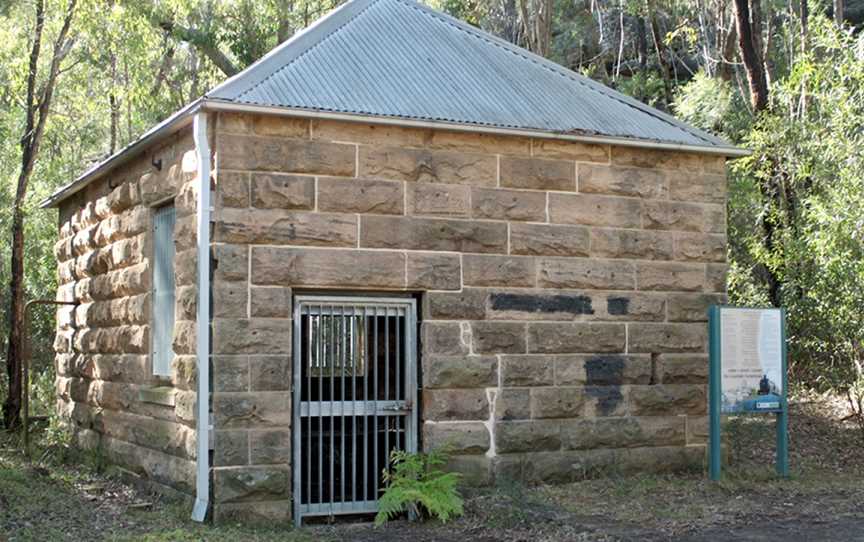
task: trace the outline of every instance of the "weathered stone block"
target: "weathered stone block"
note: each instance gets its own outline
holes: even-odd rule
[[[630,323],[628,331],[628,344],[629,352],[661,353],[666,352],[705,352],[707,345],[707,326],[700,324],[677,323],[673,324],[653,323]]]
[[[473,345],[473,351],[480,353],[525,353],[526,349],[525,334],[525,324],[520,322],[499,322],[477,321],[471,323],[471,330]]]
[[[572,141],[536,138],[532,140],[532,152],[533,156],[544,158],[552,158],[572,160],[579,162],[588,162],[609,163],[610,147],[603,145],[596,145]]]
[[[216,524],[229,523],[257,524],[270,528],[275,524],[285,524],[291,520],[292,508],[291,500],[260,501],[221,503],[213,503],[213,519]]]
[[[291,432],[288,430],[267,430],[263,431],[251,431],[249,434],[249,439],[250,463],[257,465],[282,464],[290,465],[292,461],[292,449]]]
[[[292,314],[291,292],[291,288],[274,286],[276,287],[250,287],[251,298],[250,303],[250,317],[263,317],[290,318]]]
[[[480,186],[495,186],[496,157],[491,155],[448,151],[435,151],[423,149],[411,149],[400,147],[372,147],[361,145],[359,153],[360,175],[415,182],[434,182],[475,185]]]
[[[635,267],[631,262],[608,261],[593,259],[561,259],[544,258],[538,261],[538,285],[542,287],[561,288],[623,290],[632,290],[636,287],[635,272]]]
[[[617,164],[648,168],[657,168],[678,170],[683,169],[690,171],[700,171],[702,167],[701,155],[694,153],[688,153],[676,151],[654,150],[633,147],[613,146],[612,151],[612,163]]]
[[[467,288],[459,292],[446,293],[432,292],[427,292],[424,303],[429,318],[436,320],[479,320],[484,318],[486,313],[486,301],[487,295],[486,290]]]
[[[498,365],[497,358],[493,356],[425,356],[423,362],[423,388],[478,388],[493,387],[497,385],[497,369]]]
[[[632,384],[646,384],[650,383],[652,372],[650,355],[595,354],[581,355],[556,356],[554,360],[555,366],[555,384],[561,386],[576,386],[580,385],[597,386],[618,386]]]
[[[314,209],[315,201],[315,177],[290,175],[258,173],[253,173],[251,179],[251,202],[254,207],[266,209],[309,210]]]
[[[523,481],[528,484],[573,482],[585,479],[601,476],[605,473],[615,471],[620,451],[612,449],[597,449],[590,450],[534,453],[526,454],[524,460]]]
[[[579,192],[661,199],[667,197],[669,191],[668,182],[665,176],[660,172],[649,169],[643,169],[597,166],[580,164],[578,168],[578,182]]]
[[[728,267],[726,264],[716,264],[710,263],[706,265],[706,274],[705,287],[706,291],[724,293],[727,291],[726,278]]]
[[[248,298],[247,284],[244,282],[235,282],[217,281],[212,284],[212,291],[213,299],[212,312],[214,317],[224,317],[243,318],[247,316]]]
[[[507,355],[501,357],[502,385],[507,386],[548,386],[554,384],[554,357],[544,355]]]
[[[213,320],[213,354],[274,354],[291,353],[291,321],[284,319],[253,318],[249,319],[232,319],[218,318]]]
[[[402,288],[405,284],[405,255],[401,253],[377,251],[346,250],[302,249],[272,247],[253,247],[252,252],[252,283],[262,285],[303,286],[328,286],[370,288]]]
[[[489,405],[486,391],[481,389],[460,389],[452,390],[436,389],[434,390],[425,390],[422,395],[424,419],[431,421],[464,420],[485,420],[489,418]]]
[[[686,291],[702,291],[705,283],[705,273],[704,266],[700,264],[695,264],[668,262],[639,262],[637,266],[637,287],[641,290]]]
[[[304,139],[309,137],[309,131],[310,119],[294,118],[277,115],[261,115],[257,114],[252,116],[252,130],[259,135]]]
[[[598,301],[598,318],[606,320],[641,321],[661,321],[665,319],[666,311],[666,301],[660,295],[628,293],[623,292],[619,294],[609,295]]]
[[[412,252],[407,254],[407,287],[428,290],[459,290],[462,286],[461,260],[459,255],[431,253],[418,253]]]
[[[572,353],[595,352],[624,352],[626,340],[625,324],[589,323],[533,323],[528,323],[527,347],[529,353]]]
[[[574,162],[567,160],[561,160],[534,158],[502,157],[500,159],[500,186],[504,187],[543,190],[567,190],[572,191],[576,190]]]
[[[504,421],[496,423],[494,434],[496,452],[504,454],[511,453],[552,450],[560,450],[561,443],[560,432],[561,422],[554,420],[533,420],[531,421]]]
[[[355,215],[331,213],[307,212],[289,212],[277,209],[265,209],[243,210],[225,209],[220,213],[214,237],[217,242],[258,244],[273,244],[319,246],[354,247],[357,243],[357,219]]]
[[[250,374],[249,374],[251,390],[270,391],[290,390],[291,373],[292,369],[291,358],[288,356],[250,356],[249,361]],[[288,335],[284,339],[289,340]]]
[[[213,265],[214,279],[228,281],[247,280],[248,276],[248,247],[241,245],[216,244],[213,248],[213,253],[214,261]]]
[[[579,387],[564,388],[560,387],[531,388],[531,412],[533,418],[572,418],[582,416],[585,404],[585,397],[583,388]]]
[[[457,252],[498,253],[507,253],[507,227],[505,223],[484,222],[450,219],[430,219],[407,217],[360,216],[360,246],[366,248],[394,248],[416,250],[427,250]]]
[[[470,330],[463,330],[463,326],[458,322],[434,322],[426,321],[421,324],[422,345],[423,352],[431,354],[450,355],[464,355],[469,353]]]
[[[666,233],[636,230],[596,229],[592,228],[590,233],[591,241],[591,254],[595,256],[614,258],[627,258],[664,260],[671,259],[673,254],[673,240],[671,235]]]
[[[510,253],[515,254],[553,256],[587,256],[589,251],[589,233],[587,228],[576,226],[568,226],[512,223],[510,227]]]
[[[707,416],[687,416],[686,420],[687,446],[698,445],[705,445],[708,443],[709,435],[709,425]]]
[[[407,214],[418,215],[452,217],[469,217],[471,208],[470,197],[470,187],[461,185],[433,183],[408,183],[407,188]]]
[[[215,501],[220,503],[229,502],[270,500],[287,498],[290,494],[291,483],[289,466],[272,465],[270,466],[252,466],[217,468],[213,468],[214,490]]]
[[[312,139],[339,142],[349,142],[368,145],[395,145],[413,147],[420,147],[426,145],[431,137],[430,130],[394,126],[335,121],[315,118],[312,122]]]
[[[244,208],[249,206],[250,198],[249,176],[248,172],[219,171],[216,184],[218,201],[219,206],[224,207],[233,207]]]
[[[497,154],[529,155],[531,151],[531,140],[527,138],[504,136],[471,132],[431,130],[428,146],[433,148]]]
[[[489,319],[524,320],[536,319],[545,320],[570,320],[582,316],[592,316],[595,312],[592,298],[586,295],[578,293],[550,292],[542,290],[490,292],[488,296],[488,308],[487,315]]]
[[[490,448],[490,438],[488,430],[482,422],[435,423],[431,422],[423,423],[424,448],[428,450],[443,448],[452,454],[483,454]]]
[[[725,207],[718,205],[699,204],[663,201],[644,201],[642,217],[645,229],[672,230],[725,233],[726,225],[726,212]]]
[[[530,287],[536,285],[536,263],[534,258],[513,256],[492,256],[467,254],[462,256],[462,265],[463,281],[466,286],[498,286],[517,287],[521,286]]]
[[[259,392],[215,393],[212,400],[216,427],[220,429],[242,428],[246,429],[253,428],[280,426],[288,427],[291,423],[291,397],[289,392]]]
[[[709,307],[713,304],[719,304],[723,302],[725,297],[721,294],[670,294],[668,300],[668,314],[667,319],[671,322],[705,322],[708,320],[707,313]]]
[[[646,446],[672,446],[685,444],[685,417],[678,416],[670,417],[653,417],[634,417],[604,418],[577,420],[562,423],[561,435],[563,449],[570,450],[608,448],[626,448]]]
[[[692,172],[677,172],[669,174],[670,191],[669,195],[671,200],[725,204],[727,188],[727,181],[725,175],[709,175]]]
[[[244,430],[236,431],[228,431],[218,430],[214,432],[214,458],[213,463],[215,467],[243,465],[248,464],[249,460],[248,432]]]
[[[641,416],[681,415],[685,414],[700,415],[705,414],[707,407],[707,399],[706,388],[702,385],[680,384],[660,384],[647,386],[633,386],[630,390],[630,414]]]
[[[400,182],[366,179],[347,179],[319,177],[317,183],[317,194],[318,210],[351,213],[391,214],[403,214],[405,197],[403,192],[404,184]]]
[[[629,228],[642,228],[641,214],[642,210],[642,203],[639,199],[585,194],[571,194],[549,193],[549,220],[554,223]]]
[[[502,388],[495,391],[494,414],[496,420],[522,420],[531,418],[531,391],[527,388]]]
[[[727,248],[725,235],[688,233],[675,235],[675,245],[674,256],[676,260],[691,261],[714,262],[725,262]]]
[[[659,365],[658,370],[660,382],[664,384],[707,384],[708,380],[709,365],[708,357],[704,355],[682,354],[678,355],[674,354],[664,354],[659,357]]]
[[[622,474],[652,472],[663,473],[683,471],[698,472],[703,472],[705,467],[705,448],[701,446],[676,446],[674,447],[653,447],[633,448],[621,450],[619,456],[619,462],[616,466],[616,470]]]
[[[590,418],[617,416],[623,416],[627,414],[629,390],[629,386],[609,385],[611,386],[587,386],[583,388],[586,400],[585,405],[584,416]]]
[[[491,189],[483,188],[472,188],[471,195],[472,216],[476,218],[518,221],[530,221],[541,222],[546,220],[546,193],[520,190]]]
[[[354,145],[262,137],[220,134],[216,146],[220,167],[227,169],[269,171],[291,173],[306,173],[339,176],[355,176],[356,149]]]
[[[217,121],[218,131],[228,133],[246,134],[251,133],[253,120],[254,116],[250,114],[227,112],[220,112]]]
[[[213,387],[215,392],[237,392],[249,390],[249,367],[248,356],[242,355],[216,355],[211,357],[211,361],[213,370]]]

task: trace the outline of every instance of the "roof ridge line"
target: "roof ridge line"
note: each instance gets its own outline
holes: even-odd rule
[[[410,0],[391,0],[420,11],[477,38],[531,62],[555,74],[566,78],[586,88],[624,105],[651,116],[677,129],[717,146],[732,146],[727,142],[702,130],[688,125],[670,115],[583,76],[573,77],[576,73],[569,69],[543,57],[475,27],[448,14],[434,10],[423,4]]]

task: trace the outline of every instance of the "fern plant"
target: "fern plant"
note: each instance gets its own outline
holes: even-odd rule
[[[410,453],[395,449],[391,454],[389,471],[385,469],[383,477],[387,487],[379,500],[379,510],[375,519],[376,526],[380,526],[403,512],[413,513],[417,518],[434,517],[443,522],[463,514],[463,501],[456,488],[461,477],[459,473],[445,472],[440,468],[447,463],[448,455],[445,450],[434,450],[428,453]]]

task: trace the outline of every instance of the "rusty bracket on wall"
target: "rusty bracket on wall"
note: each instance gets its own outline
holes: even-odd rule
[[[76,306],[79,304],[74,301],[62,301],[42,299],[28,301],[24,309],[24,318],[25,340],[24,353],[21,365],[23,390],[22,405],[22,426],[23,450],[26,457],[30,459],[29,425],[30,370],[30,364],[32,353],[32,349],[30,327],[30,310],[32,306],[39,305]]]

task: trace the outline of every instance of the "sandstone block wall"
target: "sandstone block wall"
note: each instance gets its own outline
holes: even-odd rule
[[[266,116],[219,114],[215,122],[216,188],[213,237],[214,498],[217,517],[244,515],[283,518],[291,513],[291,295],[294,290],[406,291],[421,294],[422,440],[426,448],[449,442],[456,450],[452,465],[475,483],[487,483],[497,477],[564,482],[603,469],[630,470],[671,469],[702,462],[704,456],[707,366],[705,308],[725,295],[725,166],[723,158],[535,139]]]
[[[196,398],[195,387],[194,326],[196,306],[195,182],[197,166],[190,128],[115,171],[60,204],[59,238],[55,251],[58,262],[58,300],[78,302],[76,307],[63,307],[57,310],[56,354],[58,409],[68,420],[79,445],[105,455],[108,460],[136,473],[152,483],[190,495],[194,494],[196,443],[194,409]],[[176,306],[175,355],[170,379],[153,377],[151,366],[152,207],[174,199],[177,217],[175,235]],[[161,171],[151,164],[161,160]]]

